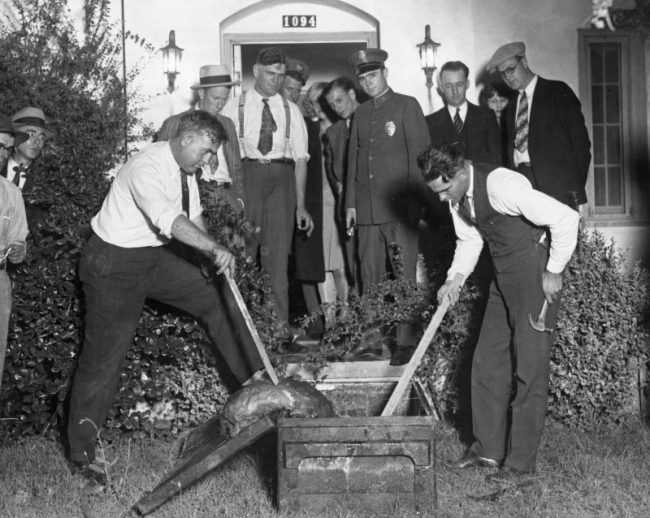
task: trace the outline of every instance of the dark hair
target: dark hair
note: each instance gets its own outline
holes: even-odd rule
[[[287,55],[285,51],[278,47],[268,47],[261,50],[258,55],[256,60],[256,64],[264,66],[267,66],[279,64],[279,65],[286,64]]]
[[[440,74],[442,77],[443,72],[447,71],[451,71],[453,72],[461,70],[465,73],[465,79],[469,79],[469,68],[463,63],[459,61],[449,61],[442,66],[440,70]]]
[[[223,126],[216,117],[202,110],[194,110],[194,111],[183,113],[181,117],[177,133],[177,137],[181,139],[184,134],[191,133],[195,133],[208,136],[213,143],[223,144],[228,140],[226,132]]]
[[[331,107],[330,107],[325,98],[325,90],[329,84],[325,82],[316,82],[310,86],[307,92],[307,96],[309,99],[309,93],[316,91],[320,93],[315,101],[319,103],[320,108],[326,115],[331,122],[335,122],[340,119]],[[308,100],[311,102],[311,99]]]
[[[357,87],[357,83],[352,79],[346,76],[341,76],[328,83],[323,90],[322,95],[325,98],[334,88],[338,88],[346,92],[355,91],[357,102],[362,103],[369,99],[368,95]]]
[[[502,82],[497,82],[495,81],[484,87],[481,91],[479,95],[479,100],[484,103],[495,95],[511,100],[514,98],[515,91]]]
[[[431,146],[417,157],[417,162],[426,183],[428,183],[440,177],[446,183],[456,176],[457,172],[464,166],[464,162],[462,147],[457,143],[444,143],[438,147]]]

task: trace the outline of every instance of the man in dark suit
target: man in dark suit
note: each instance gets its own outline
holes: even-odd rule
[[[387,271],[387,258],[396,269],[394,243],[401,246],[401,263],[405,278],[415,281],[418,249],[418,227],[421,216],[422,203],[426,196],[426,187],[418,169],[417,156],[431,144],[422,108],[414,97],[396,93],[387,85],[388,72],[384,65],[388,55],[384,50],[371,48],[352,52],[346,60],[353,67],[361,89],[372,98],[356,110],[351,126],[348,161],[348,175],[345,193],[346,227],[350,229],[357,225],[358,231],[362,293],[383,280]],[[408,362],[419,340],[420,330],[412,324],[401,324],[397,331],[397,347],[393,353],[391,364],[400,365]]]
[[[41,109],[33,107],[26,107],[11,117],[15,129],[29,135],[28,139],[16,146],[12,155],[1,170],[0,175],[11,181],[21,189],[23,196],[28,223],[31,228],[47,214],[47,209],[41,205],[32,201],[32,195],[35,184],[29,170],[40,155],[46,141],[55,135],[54,131],[49,127],[44,113]]]
[[[187,111],[203,110],[216,117],[225,129],[228,140],[220,146],[217,154],[212,156],[208,165],[203,168],[200,178],[209,182],[216,187],[215,196],[225,201],[238,212],[242,212],[244,208],[244,191],[243,176],[236,129],[232,120],[219,114],[229,98],[232,86],[240,83],[232,80],[228,68],[224,65],[208,65],[201,67],[199,84],[191,88],[198,90],[199,102]],[[158,133],[158,141],[164,141],[171,140],[177,133],[183,113],[167,118]],[[232,235],[238,244],[243,245],[243,241],[237,236]]]
[[[469,69],[465,64],[459,61],[452,61],[444,64],[440,71],[440,86],[446,103],[445,107],[426,117],[433,145],[438,147],[444,143],[460,143],[464,152],[464,157],[475,162],[501,165],[501,140],[498,124],[493,114],[487,109],[468,102],[466,98],[466,92],[469,85]]]
[[[506,110],[509,167],[525,175],[534,188],[574,208],[587,202],[585,189],[591,158],[589,137],[579,100],[569,86],[564,82],[544,79],[531,70],[527,61],[525,43],[515,42],[501,46],[493,55],[486,68],[491,73],[497,71],[510,88],[520,91],[516,102],[510,103]]]

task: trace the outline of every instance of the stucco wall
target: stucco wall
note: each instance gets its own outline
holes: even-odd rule
[[[416,47],[424,38],[424,25],[431,24],[432,38],[441,44],[438,55],[439,64],[451,59],[464,61],[470,68],[472,85],[468,94],[469,99],[476,102],[478,90],[474,85],[483,78],[478,75],[497,46],[509,41],[522,40],[528,44],[531,66],[540,74],[563,79],[577,91],[577,56],[576,29],[584,24],[592,10],[588,1],[536,0],[406,0],[395,2],[372,0],[349,0],[347,3],[372,15],[379,21],[381,46],[391,54],[388,63],[390,83],[395,90],[412,95],[419,100],[426,114],[430,111],[424,77],[420,68]],[[148,95],[161,95],[151,102],[147,117],[157,124],[171,112],[182,109],[191,103],[190,85],[195,83],[200,65],[221,62],[222,53],[219,26],[221,21],[239,11],[258,2],[247,0],[186,0],[182,2],[165,0],[125,0],[126,29],[138,34],[159,48],[165,45],[170,29],[175,29],[178,45],[184,48],[182,70],[177,80],[178,89],[171,100],[165,92],[166,83],[161,71],[161,58],[157,56],[144,68],[139,79],[141,90]],[[274,5],[263,28],[250,25],[250,31],[268,31],[274,24],[282,31],[278,23],[281,14],[307,14],[314,11],[314,5],[307,2],[290,2],[285,5]],[[131,44],[126,58],[132,63],[141,56]],[[433,109],[441,108],[443,102],[434,90]],[[331,20],[321,19],[319,26],[331,28]],[[119,15],[119,2],[114,0],[113,15]]]

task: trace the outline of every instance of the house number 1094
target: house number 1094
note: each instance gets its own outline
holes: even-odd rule
[[[283,28],[314,28],[317,26],[317,22],[316,15],[286,15],[282,17]]]

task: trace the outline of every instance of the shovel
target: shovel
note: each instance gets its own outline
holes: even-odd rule
[[[438,307],[433,317],[406,368],[402,374],[388,402],[381,415],[383,417],[392,415],[402,398],[409,384],[433,338],[449,306],[450,300],[446,296]]]
[[[529,314],[529,321],[532,327],[536,330],[540,332],[551,332],[554,330],[551,328],[546,328],[545,323],[545,319],[548,308],[548,301],[545,299],[540,313],[536,321],[533,320],[532,315]]]
[[[266,371],[274,385],[278,385],[278,377],[270,361],[263,344],[237,285],[234,280],[230,275],[224,275],[227,281],[224,285],[223,293],[226,299],[234,299],[239,310],[239,315],[234,316],[235,323],[241,330],[242,324],[241,319],[243,319],[244,335],[248,337],[254,342],[255,347],[261,358]]]

